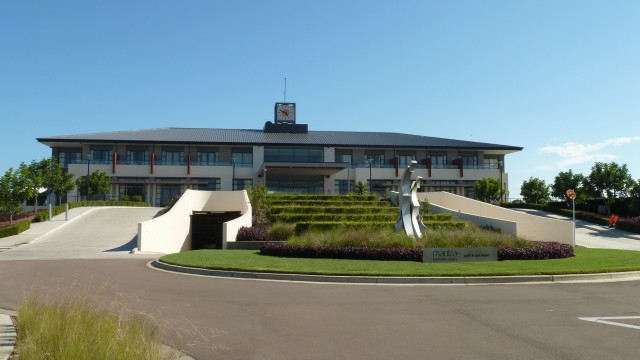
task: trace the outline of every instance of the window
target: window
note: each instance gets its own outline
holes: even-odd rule
[[[195,178],[191,180],[197,184],[194,184],[192,188],[196,190],[215,191],[220,191],[221,189],[221,183],[220,178]]]
[[[113,155],[113,151],[109,148],[92,148],[90,151],[90,162],[93,164],[108,164],[112,162]]]
[[[478,157],[476,153],[462,153],[461,157],[465,168],[477,168],[478,164]]]
[[[161,164],[166,165],[184,165],[184,152],[182,149],[174,148],[166,148],[162,150],[161,157]]]
[[[81,163],[82,161],[82,155],[80,151],[78,150],[64,150],[66,151],[61,151],[58,153],[58,157],[59,161],[63,166],[64,168],[68,167],[68,164],[77,163]]]
[[[234,162],[236,167],[253,167],[253,161],[252,150],[248,149],[233,149],[232,156],[232,162]]]
[[[336,194],[349,194],[353,188],[354,181],[352,180],[335,180],[335,190]]]
[[[379,179],[377,180],[371,180],[371,192],[379,195],[384,196],[387,189],[386,184],[390,184],[393,183],[393,180],[389,180]]]
[[[126,152],[126,156],[125,160],[126,164],[135,165],[144,165],[149,163],[149,153],[148,149],[144,148],[136,147],[127,147]]]
[[[445,153],[435,153],[430,155],[431,157],[431,163],[433,168],[444,168],[447,164],[447,154]]]
[[[147,186],[142,184],[119,184],[119,199],[123,200],[128,199],[132,201],[138,199],[134,199],[134,197],[140,197],[140,201],[147,201],[146,192]]]
[[[196,165],[217,165],[219,160],[218,150],[208,149],[198,149],[196,156]]]
[[[338,163],[345,163],[352,164],[352,151],[350,150],[336,150],[335,157],[335,162]]]
[[[485,158],[484,161],[484,167],[490,169],[498,169],[499,167],[499,159]]]
[[[402,167],[406,167],[410,165],[412,161],[416,161],[416,156],[415,152],[399,152],[398,154],[399,162],[399,166]]]
[[[323,148],[304,148],[282,147],[270,147],[265,149],[265,162],[281,162],[310,163],[324,162],[324,152]]]
[[[244,190],[247,185],[251,187],[252,185],[252,179],[234,179],[233,182],[233,190]]]
[[[385,167],[385,156],[384,152],[380,151],[366,151],[365,154],[365,159],[372,159],[372,167],[378,167],[382,168]]]

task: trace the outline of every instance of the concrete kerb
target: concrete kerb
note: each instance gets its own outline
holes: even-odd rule
[[[313,283],[394,285],[489,285],[512,284],[540,284],[586,282],[607,282],[640,280],[640,271],[616,273],[581,274],[551,275],[504,276],[428,277],[396,277],[374,276],[334,276],[276,273],[267,273],[232,271],[195,268],[181,266],[164,263],[156,259],[147,263],[148,268],[174,273],[192,275],[239,279],[255,280],[283,281]]]
[[[15,327],[11,319],[11,316],[15,316],[16,313],[10,310],[0,309],[0,360],[6,360],[10,357],[13,352],[15,346],[16,336],[17,336]]]

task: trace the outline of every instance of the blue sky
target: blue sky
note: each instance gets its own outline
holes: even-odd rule
[[[628,166],[635,180],[640,177],[640,1],[627,1],[175,1],[20,1],[0,1],[0,166],[0,170],[49,155],[49,148],[36,142],[35,137],[163,127],[261,128],[273,115],[273,102],[283,100],[283,77],[287,78],[287,100],[297,103],[298,122],[308,123],[311,130],[348,130],[404,132],[439,137],[521,146],[525,150],[507,157],[511,197],[518,197],[522,181],[533,176],[551,183],[558,172],[567,170],[587,174],[595,161],[615,161]]]

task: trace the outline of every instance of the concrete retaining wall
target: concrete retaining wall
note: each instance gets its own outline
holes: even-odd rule
[[[433,211],[453,213],[455,217],[475,223],[481,226],[489,225],[502,230],[503,232],[513,234],[531,241],[554,242],[573,245],[573,225],[571,221],[547,218],[527,214],[445,192],[430,192],[426,193],[418,193],[419,199],[427,198],[431,205]]]
[[[187,190],[169,212],[157,218],[138,224],[138,250],[146,252],[173,253],[184,251],[191,249],[191,224],[190,217],[193,211],[240,211],[242,215],[238,218],[227,222],[223,226],[223,248],[227,242],[234,242],[238,231],[243,226],[250,227],[252,223],[252,208],[246,191],[211,191]]]

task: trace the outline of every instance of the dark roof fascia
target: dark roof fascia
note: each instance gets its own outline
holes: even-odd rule
[[[183,144],[187,145],[191,144],[218,145],[245,146],[251,146],[255,145],[262,146],[280,146],[303,147],[316,146],[346,148],[363,148],[378,149],[382,148],[411,149],[468,149],[491,150],[507,150],[522,151],[524,147],[508,146],[497,146],[485,147],[471,146],[467,147],[463,146],[426,146],[404,145],[356,145],[334,144],[311,144],[289,143],[257,143],[235,142],[204,142],[182,141],[158,141],[136,140],[109,140],[87,139],[70,139],[48,138],[37,138],[36,140],[41,143],[49,142],[64,143],[91,143],[114,144]]]

